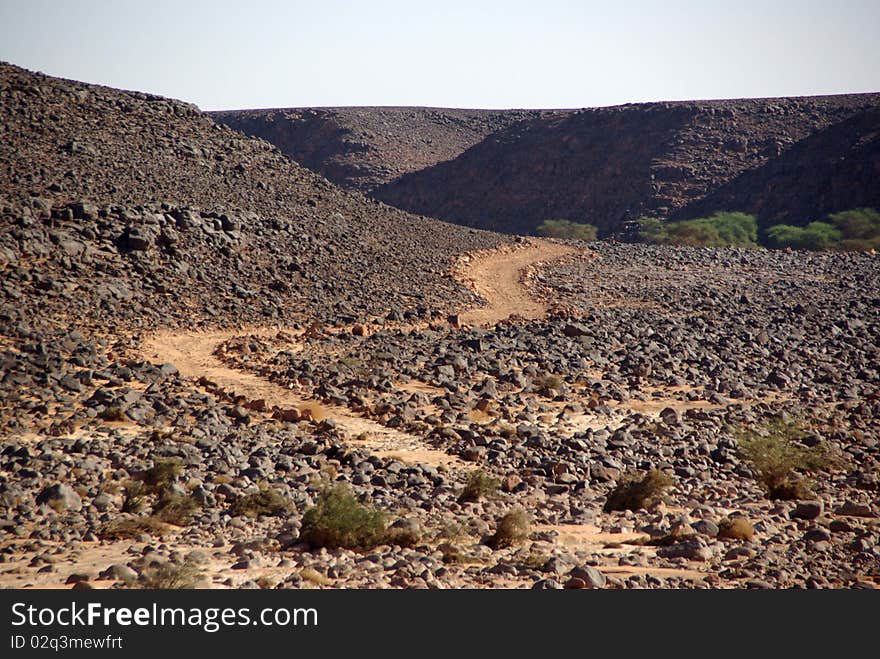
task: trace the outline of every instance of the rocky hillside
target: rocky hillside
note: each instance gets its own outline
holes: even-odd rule
[[[144,327],[204,321],[218,323],[277,320],[293,314],[334,319],[392,312],[429,314],[429,309],[473,298],[446,275],[456,253],[496,245],[500,237],[418,218],[334,186],[283,156],[274,146],[219,125],[192,106],[177,101],[50,78],[4,64],[0,68],[0,210],[0,264],[4,307],[10,316],[43,319],[68,314],[83,322],[103,324],[118,317]]]
[[[177,101],[61,80],[0,64],[0,587],[27,588],[649,588],[876,588],[880,583],[880,352],[880,261],[869,253],[820,253],[516,240],[411,214],[337,187],[259,139],[250,138]],[[566,135],[571,154],[605,151],[592,157],[628,205],[641,199],[627,172],[653,172],[678,185],[663,204],[710,185],[696,174],[710,166],[711,150],[690,162],[683,139],[708,140],[712,103],[703,110],[677,105],[533,117],[495,134],[456,159],[464,163],[495,144],[559,196],[581,187],[583,172],[549,159]],[[777,143],[737,144],[727,162],[774,162],[771,158],[873,147],[863,137],[875,118],[850,111],[868,96],[791,117],[785,104],[764,121]],[[780,141],[794,126],[806,136],[791,148]],[[511,189],[526,210],[543,203]],[[487,160],[485,171],[520,172]],[[464,195],[484,183],[476,173]]]
[[[395,180],[405,174],[421,170],[454,158],[489,135],[518,121],[546,113],[515,110],[503,111],[410,107],[342,107],[338,108],[297,108],[214,112],[210,114],[215,120],[247,134],[264,139],[278,146],[285,155],[343,187],[366,192],[378,186]]]
[[[880,108],[872,108],[855,114],[798,142],[784,153],[758,167],[748,170],[674,214],[682,218],[702,216],[720,209],[736,209],[755,214],[763,227],[779,223],[802,225],[837,211],[860,207],[880,208]]]
[[[373,196],[397,207],[467,225],[511,232],[529,232],[546,219],[563,218],[597,225],[604,234],[616,229],[623,220],[641,215],[687,217],[717,210],[741,210],[760,213],[763,224],[787,221],[804,224],[819,213],[877,204],[878,179],[872,155],[878,129],[876,110],[880,105],[880,94],[823,97],[641,104],[533,116],[490,135],[454,159],[403,176],[372,191]]]

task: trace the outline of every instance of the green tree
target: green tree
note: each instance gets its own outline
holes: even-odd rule
[[[833,214],[828,217],[836,228],[839,229],[845,239],[858,239],[869,240],[880,236],[880,212],[870,208],[858,208]]]
[[[658,218],[644,216],[635,221],[639,224],[638,234],[641,241],[650,243],[659,244],[665,243],[668,238],[668,234],[664,222]]]
[[[574,222],[562,219],[556,220],[546,220],[539,225],[536,229],[536,233],[542,236],[563,239],[567,239],[587,241],[595,241],[597,237],[597,229],[594,225]]]
[[[842,232],[832,224],[821,222],[812,222],[804,227],[798,227],[790,225],[776,225],[767,229],[767,236],[773,245],[780,248],[789,247],[797,249],[816,250],[828,249],[839,243],[842,238]]]
[[[753,215],[737,212],[718,212],[709,217],[665,223],[655,218],[642,217],[638,221],[640,226],[639,235],[642,240],[649,243],[690,246],[702,246],[711,247],[730,246],[749,247],[757,245],[758,231],[757,220]]]

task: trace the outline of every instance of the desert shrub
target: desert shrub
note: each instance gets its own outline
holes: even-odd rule
[[[704,247],[719,246],[723,244],[717,228],[706,222],[694,220],[671,223],[666,228],[666,243],[671,245]]]
[[[651,243],[687,246],[720,247],[725,246],[753,247],[757,245],[758,235],[758,228],[755,216],[739,212],[718,212],[709,217],[665,223],[655,218],[639,218],[639,236],[642,241]]]
[[[782,224],[773,226],[767,229],[766,233],[769,244],[774,247],[782,248],[786,247],[809,250],[824,250],[829,249],[841,251],[880,249],[880,212],[870,208],[858,208],[829,215],[826,221],[812,222],[803,227]]]
[[[147,517],[131,517],[112,520],[102,525],[98,530],[97,535],[103,540],[113,541],[136,538],[142,534],[154,535],[155,536],[160,535],[167,530],[166,525],[156,518],[151,516]]]
[[[638,238],[643,242],[658,244],[663,244],[668,237],[665,224],[661,219],[645,216],[636,220],[638,227]]]
[[[390,545],[396,545],[402,547],[412,547],[418,544],[422,539],[422,533],[419,525],[408,520],[401,519],[396,522],[387,528],[384,534],[383,543]]]
[[[459,502],[476,502],[482,499],[493,496],[497,491],[500,484],[500,480],[492,477],[481,470],[476,470],[469,475],[468,480],[458,499]]]
[[[196,566],[191,563],[176,564],[168,562],[144,569],[133,586],[140,589],[159,589],[163,590],[176,589],[194,589],[202,576],[202,571]]]
[[[170,493],[165,493],[156,503],[153,507],[153,516],[160,521],[178,526],[183,526],[189,523],[193,515],[200,507],[197,501],[190,495],[186,495]]]
[[[178,458],[168,458],[166,459],[158,458],[154,460],[154,465],[143,473],[142,479],[143,483],[153,492],[160,492],[166,488],[177,478],[183,474],[183,462]]]
[[[659,469],[652,469],[643,475],[636,473],[629,473],[622,475],[612,492],[608,496],[603,509],[607,512],[625,510],[637,510],[648,507],[662,500],[665,491],[674,484],[674,480]]]
[[[289,511],[292,507],[292,503],[273,488],[264,485],[256,492],[239,497],[232,505],[231,509],[232,515],[240,515],[252,518],[264,516],[281,515]]]
[[[466,562],[467,558],[459,546],[451,542],[444,542],[437,546],[442,555],[442,561],[446,564],[457,564]]]
[[[113,421],[120,422],[125,420],[125,411],[123,407],[116,405],[108,407],[100,412],[98,415],[103,421]]]
[[[358,502],[353,493],[344,485],[338,484],[322,492],[316,505],[306,511],[303,517],[301,531],[301,539],[314,547],[361,549],[368,549],[383,543],[385,539],[386,518],[383,512],[372,509]]]
[[[553,374],[547,374],[535,378],[534,383],[538,390],[543,394],[549,396],[554,396],[560,393],[564,387],[565,381],[561,376]]]
[[[740,457],[748,462],[769,498],[787,500],[808,498],[812,496],[812,481],[806,476],[834,466],[836,459],[823,444],[808,447],[798,442],[807,435],[798,421],[788,421],[777,418],[767,422],[761,429],[740,431],[737,435]]]
[[[505,514],[498,522],[495,533],[487,540],[486,544],[494,549],[510,547],[520,543],[527,539],[530,532],[531,524],[528,514],[520,508],[516,508]]]
[[[870,208],[859,208],[832,214],[828,218],[831,222],[842,234],[845,239],[869,241],[880,237],[880,212]]]
[[[745,517],[739,516],[731,516],[720,521],[718,525],[719,530],[718,537],[722,538],[747,541],[752,539],[754,535],[754,527]]]
[[[828,249],[841,241],[843,234],[834,225],[823,222],[812,222],[803,227],[799,227],[788,225],[776,225],[768,229],[766,233],[771,245],[780,248],[789,247],[797,249],[816,250]]]
[[[871,239],[843,239],[832,247],[836,251],[861,251],[880,250],[880,235]]]
[[[146,507],[146,488],[142,482],[138,481],[131,481],[125,484],[124,490],[123,501],[121,508],[121,512],[128,513],[139,513]]]
[[[597,228],[593,225],[575,222],[563,219],[556,220],[546,220],[539,225],[536,229],[536,233],[541,236],[563,239],[567,239],[587,241],[595,241],[597,237]]]

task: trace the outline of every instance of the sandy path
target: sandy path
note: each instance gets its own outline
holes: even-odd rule
[[[459,468],[466,466],[461,460],[444,452],[427,448],[419,437],[387,427],[340,406],[332,406],[300,397],[294,392],[255,374],[228,367],[214,354],[219,345],[232,338],[244,334],[272,337],[280,328],[250,328],[225,331],[158,332],[148,337],[143,344],[144,356],[154,362],[169,362],[175,365],[183,376],[195,379],[204,377],[231,394],[243,396],[249,401],[264,400],[269,408],[298,409],[317,407],[325,418],[332,419],[345,434],[352,445],[364,447],[377,455],[390,456],[405,462]],[[538,264],[578,252],[573,247],[533,239],[525,247],[498,250],[462,257],[454,274],[486,301],[485,306],[464,312],[461,321],[466,324],[490,324],[504,320],[514,314],[527,318],[540,318],[546,311],[545,305],[531,298],[522,280],[529,270]]]
[[[274,406],[284,409],[316,409],[315,416],[332,419],[347,436],[347,440],[353,445],[364,447],[377,454],[393,456],[405,462],[419,462],[434,465],[463,466],[459,459],[444,452],[425,448],[423,441],[418,437],[389,428],[340,406],[331,406],[299,396],[294,392],[258,375],[226,366],[214,353],[220,344],[244,333],[268,336],[278,330],[259,329],[185,333],[163,332],[155,334],[145,340],[143,348],[146,357],[155,361],[173,363],[183,376],[195,379],[204,377],[234,396],[243,396],[249,401],[264,400],[270,409]]]
[[[515,315],[528,319],[543,318],[548,307],[540,301],[532,298],[522,282],[523,277],[540,264],[579,252],[574,248],[566,245],[531,239],[526,247],[512,250],[504,249],[494,250],[462,258],[456,276],[488,303],[484,306],[471,309],[461,313],[461,323],[467,325],[492,325]]]

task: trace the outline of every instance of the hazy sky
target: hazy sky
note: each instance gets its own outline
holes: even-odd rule
[[[361,2],[330,0],[214,0],[210,2],[178,0],[0,0],[0,59],[62,77],[161,94],[194,102],[204,109],[329,105],[419,105],[461,107],[583,107],[641,101],[796,95],[880,91],[880,0],[698,1],[610,0],[606,2],[546,0],[492,2],[366,0]]]

